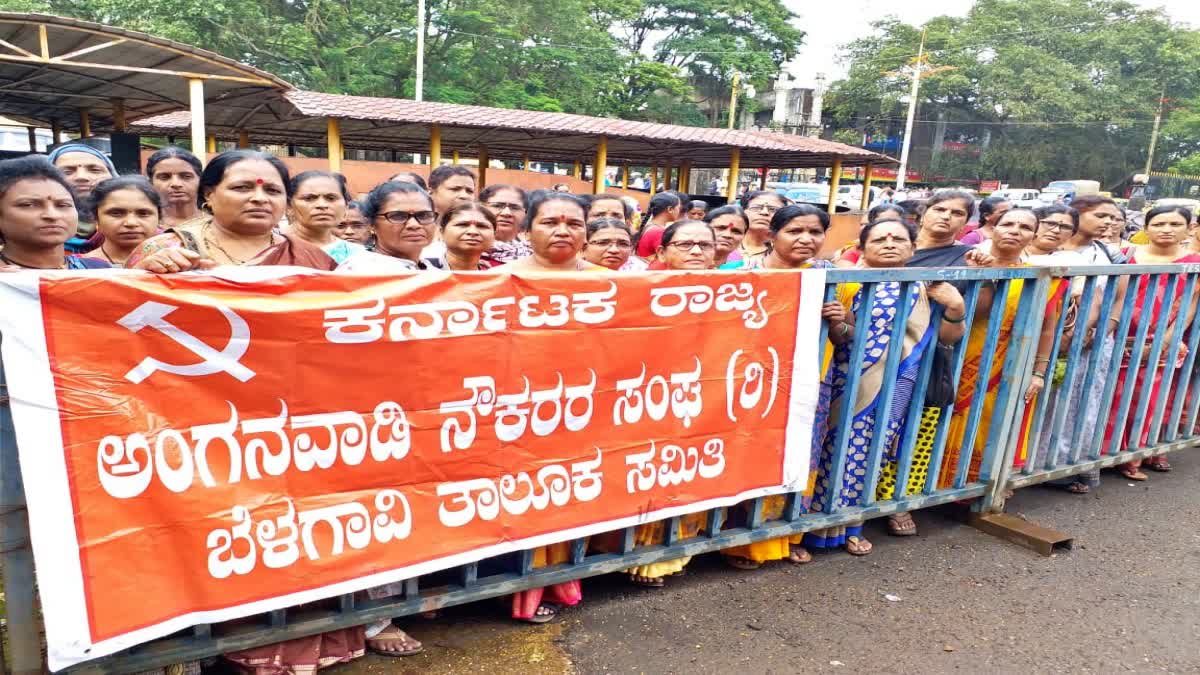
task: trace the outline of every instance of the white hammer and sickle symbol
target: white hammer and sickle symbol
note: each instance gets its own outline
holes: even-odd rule
[[[239,361],[248,349],[250,335],[248,325],[240,316],[225,307],[216,306],[229,324],[231,331],[229,342],[221,352],[166,320],[165,318],[179,307],[151,301],[147,301],[116,322],[134,333],[148,327],[157,330],[201,358],[199,363],[188,365],[169,364],[150,357],[145,358],[124,377],[132,382],[140,383],[158,370],[185,376],[201,376],[224,372],[245,383],[257,374]]]

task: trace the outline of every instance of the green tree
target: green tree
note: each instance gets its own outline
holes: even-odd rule
[[[1159,94],[1165,89],[1169,98],[1191,99],[1200,93],[1200,43],[1195,32],[1174,26],[1161,10],[1144,10],[1124,0],[979,0],[964,18],[938,17],[919,28],[891,19],[877,23],[875,34],[847,45],[849,74],[832,87],[827,106],[836,124],[872,133],[896,133],[903,128],[909,80],[896,74],[915,54],[924,28],[931,63],[952,68],[922,80],[917,139],[935,139],[941,115],[945,139],[963,142],[980,150],[976,158],[938,156],[938,163],[982,178],[998,178],[1017,185],[1037,185],[1054,178],[1096,178],[1109,186],[1143,165]],[[1159,158],[1173,158],[1199,138],[1163,135]]]

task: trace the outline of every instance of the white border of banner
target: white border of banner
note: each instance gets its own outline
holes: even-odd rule
[[[42,610],[45,621],[49,668],[56,671],[87,660],[105,656],[198,624],[225,621],[383,585],[501,555],[737,503],[757,497],[788,492],[807,486],[812,434],[820,374],[817,360],[821,306],[824,300],[825,270],[804,270],[801,282],[784,453],[783,485],[747,491],[728,497],[654,511],[503,543],[317,588],[211,611],[189,613],[109,639],[91,643],[79,555],[63,555],[79,550],[61,434],[47,431],[61,429],[45,337],[37,272],[0,273],[0,306],[6,307],[0,325],[3,336],[2,350],[26,492]],[[225,268],[209,274],[237,282],[253,282],[314,273],[310,269],[276,268]],[[99,274],[137,274],[122,270]]]

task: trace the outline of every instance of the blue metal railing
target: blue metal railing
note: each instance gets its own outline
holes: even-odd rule
[[[232,625],[206,625],[74,668],[78,672],[131,672],[498,596],[642,565],[964,500],[973,500],[977,511],[1002,511],[1006,490],[1076,475],[1195,445],[1200,395],[1196,353],[1200,343],[1200,313],[1195,312],[1200,265],[1063,268],[836,270],[827,273],[826,301],[832,301],[841,282],[862,284],[856,325],[868,325],[878,284],[900,282],[902,298],[916,285],[948,280],[962,288],[969,317],[986,295],[994,299],[985,319],[974,321],[977,330],[985,330],[983,348],[972,367],[979,375],[969,407],[959,409],[960,440],[951,448],[955,405],[941,408],[934,431],[919,432],[934,361],[934,349],[924,351],[908,409],[895,411],[904,425],[897,448],[885,448],[882,430],[896,399],[893,387],[881,388],[876,415],[877,426],[868,450],[864,497],[860,506],[839,508],[832,496],[821,512],[806,512],[800,494],[789,494],[781,519],[764,520],[760,499],[751,501],[744,523],[726,518],[734,509],[712,509],[700,536],[678,540],[677,517],[668,522],[663,543],[636,547],[633,527],[622,530],[617,552],[590,551],[585,540],[573,541],[571,563],[534,569],[531,552],[475,563],[446,572],[407,580],[400,595],[371,601],[354,594],[338,597],[327,609],[291,608]],[[0,408],[0,498],[10,666],[13,673],[40,672],[43,666],[34,603],[32,562],[11,418],[6,401]],[[1055,321],[1046,388],[1027,410],[1025,399],[1045,318]],[[845,406],[828,427],[835,440],[831,474],[839,478],[846,467],[851,406]],[[972,323],[966,323],[967,334],[953,346],[950,366],[953,382],[962,381]],[[895,488],[889,499],[878,499],[877,486],[885,454],[895,455]],[[1138,278],[1178,300],[1154,311],[1152,299],[1137,303]],[[907,493],[919,442],[928,446],[926,479],[917,491]],[[903,341],[909,307],[901,302],[889,333],[893,346]],[[1019,282],[1020,298],[1007,335],[1002,334],[1007,294]],[[895,383],[901,362],[899,350],[888,350],[881,381]],[[850,364],[862,362],[866,330],[857,330],[849,349]],[[845,387],[845,400],[853,400],[862,380],[851,367]],[[1070,405],[1072,389],[1081,392],[1084,409],[1097,413],[1092,420]],[[1003,366],[993,392],[988,392],[989,376],[1001,350]],[[1052,287],[1067,282],[1080,291],[1054,296]],[[956,448],[960,457],[942,473],[943,457]],[[1022,436],[1028,439],[1025,462],[1018,462]],[[828,329],[821,325],[822,360]],[[1075,305],[1073,327],[1067,325],[1070,305]],[[1111,417],[1116,431],[1104,442]],[[982,444],[981,457],[973,457],[978,438]],[[1151,375],[1135,387],[1138,372]],[[989,416],[985,419],[985,396],[991,399]],[[1103,327],[1089,337],[1087,325]],[[932,321],[938,321],[942,310],[934,307]],[[1126,363],[1124,383],[1119,385],[1122,363]],[[1052,377],[1061,358],[1061,378]]]

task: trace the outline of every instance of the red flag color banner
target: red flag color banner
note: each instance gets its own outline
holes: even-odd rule
[[[818,347],[824,272],[601,274],[429,273],[387,277],[316,273],[286,268],[247,268],[163,277],[128,271],[0,275],[2,347],[27,498],[51,667],[59,669],[198,624],[227,620],[385,584],[495,556],[805,487],[819,382]]]

